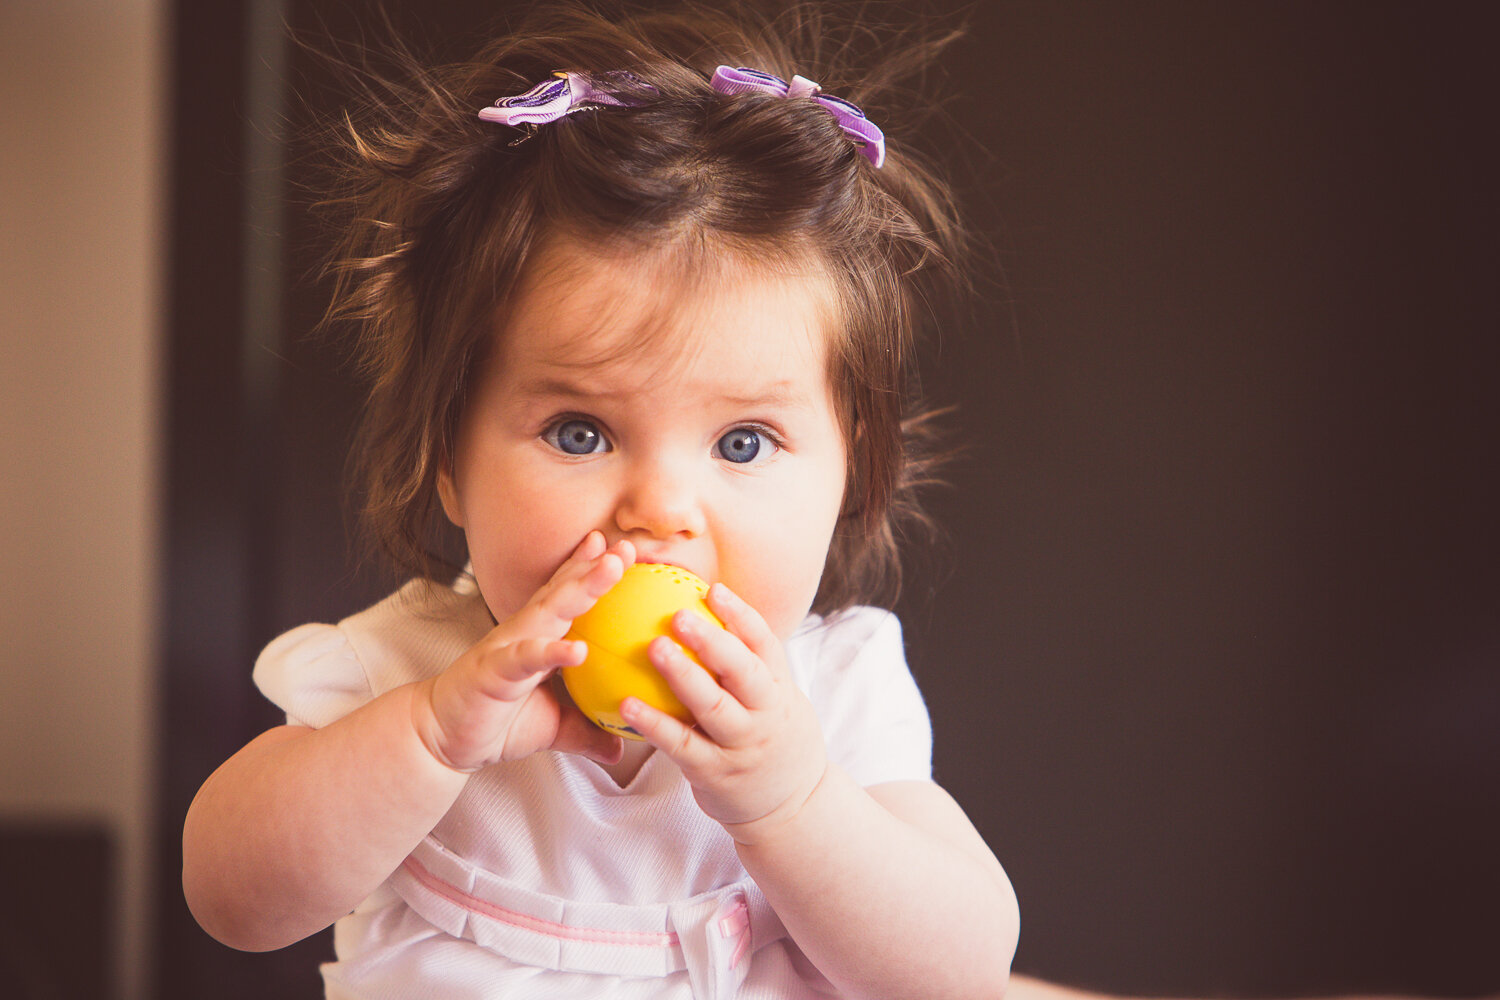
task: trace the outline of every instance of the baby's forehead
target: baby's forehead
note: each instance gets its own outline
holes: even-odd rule
[[[724,339],[739,340],[749,354],[765,354],[750,348],[751,343],[769,340],[787,349],[787,363],[806,363],[805,352],[794,349],[799,343],[823,357],[839,324],[837,297],[822,267],[699,254],[687,255],[670,248],[608,246],[572,240],[549,242],[533,257],[515,291],[496,314],[500,351],[515,361],[526,359],[549,366],[595,368],[653,359],[666,368],[690,363],[707,348]]]

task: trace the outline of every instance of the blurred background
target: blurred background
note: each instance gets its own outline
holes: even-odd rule
[[[931,347],[930,394],[956,404],[965,457],[933,502],[949,537],[917,565],[902,603],[910,656],[935,718],[937,776],[965,806],[1015,880],[1025,916],[1017,969],[1115,992],[1231,996],[1367,991],[1469,995],[1500,990],[1500,478],[1497,468],[1496,94],[1487,4],[1047,1],[969,4],[970,33],[949,62],[951,124],[928,123],[922,139],[954,155],[962,198],[1000,265],[974,318]],[[308,150],[296,138],[311,109],[336,109],[339,93],[288,39],[283,25],[358,39],[372,9],[353,0],[9,0],[0,7],[0,504],[0,637],[0,993],[28,998],[314,997],[327,934],[275,955],[243,956],[214,944],[191,923],[178,889],[180,821],[194,790],[217,764],[277,717],[248,681],[254,653],[285,627],[347,615],[384,591],[349,551],[338,485],[356,399],[335,354],[306,338],[324,294],[306,275],[325,237],[293,188]],[[505,4],[390,0],[391,18],[421,49],[462,56]]]

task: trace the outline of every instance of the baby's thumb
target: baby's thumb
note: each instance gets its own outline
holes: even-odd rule
[[[618,762],[623,754],[623,738],[599,727],[586,718],[578,708],[565,700],[562,707],[557,736],[552,749],[581,755],[602,764],[613,764]]]

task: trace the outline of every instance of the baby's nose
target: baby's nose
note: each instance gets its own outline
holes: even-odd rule
[[[631,474],[618,501],[615,516],[618,528],[627,534],[636,533],[655,538],[696,537],[704,532],[706,525],[700,487],[691,471],[671,462],[660,460],[645,463]]]

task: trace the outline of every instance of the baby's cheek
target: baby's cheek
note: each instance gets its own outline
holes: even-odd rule
[[[495,620],[501,623],[519,612],[548,580],[562,560],[549,567],[546,563],[508,559],[484,559],[476,554],[471,554],[480,590]]]
[[[773,633],[782,641],[787,640],[806,618],[816,592],[817,582],[815,578],[810,585],[805,577],[795,578],[787,577],[779,586],[759,587],[752,593],[735,591],[759,613]]]

